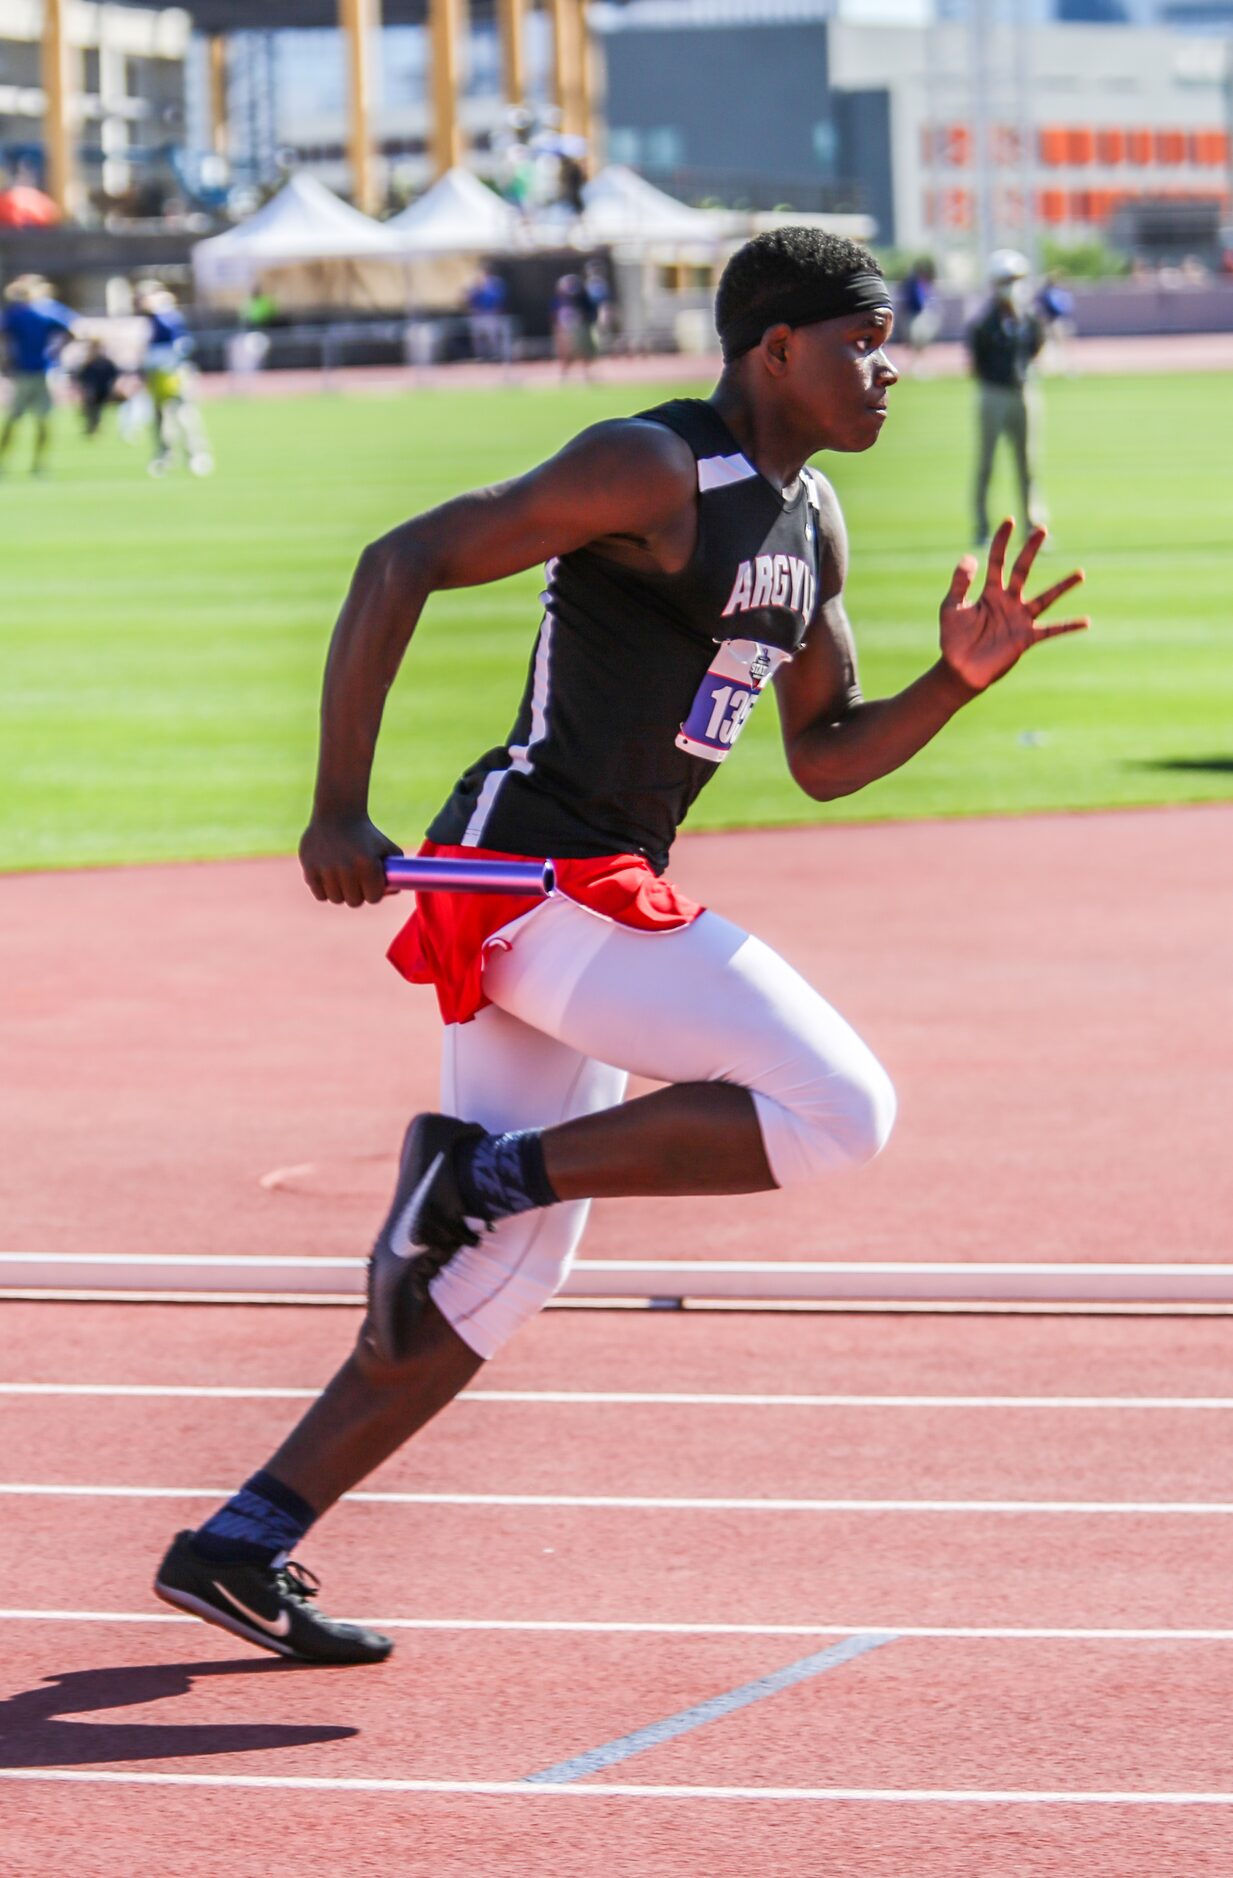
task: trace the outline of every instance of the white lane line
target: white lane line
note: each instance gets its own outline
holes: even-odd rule
[[[671,1800],[808,1801],[909,1804],[1132,1806],[1233,1806],[1233,1791],[1089,1791],[950,1789],[891,1789],[824,1787],[661,1786],[588,1782],[572,1784],[535,1784],[523,1780],[503,1781],[166,1773],[104,1770],[0,1768],[0,1780],[41,1782],[213,1788],[266,1791],[380,1792],[519,1797],[524,1799],[597,1797]]]
[[[1233,1410],[1233,1397],[1047,1396],[812,1394],[472,1389],[455,1398],[460,1403],[583,1405],[802,1408],[1078,1410]],[[268,1400],[314,1400],[320,1391],[311,1388],[186,1385],[152,1385],[0,1382],[0,1395],[22,1396],[169,1399]]]
[[[1174,1502],[1025,1500],[834,1499],[484,1493],[356,1491],[342,1497],[356,1503],[421,1506],[572,1508],[599,1510],[844,1513],[1118,1515],[1167,1516],[1225,1516],[1233,1514],[1233,1502]],[[162,1487],[26,1483],[0,1483],[0,1496],[65,1498],[227,1500],[235,1489],[226,1487]]]
[[[1233,1629],[979,1626],[767,1623],[600,1620],[423,1618],[361,1616],[344,1619],[380,1629],[431,1632],[466,1632],[623,1635],[843,1637],[890,1629],[900,1638],[953,1640],[1106,1642],[1233,1642]],[[198,1618],[169,1612],[128,1612],[20,1608],[0,1610],[0,1621],[105,1624],[195,1624]]]
[[[310,1388],[272,1388],[228,1386],[29,1383],[0,1383],[0,1396],[164,1399],[273,1400],[307,1400],[316,1398],[321,1391]]]

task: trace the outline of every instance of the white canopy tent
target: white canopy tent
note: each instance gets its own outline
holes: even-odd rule
[[[583,187],[584,215],[573,217],[560,205],[547,211],[534,225],[534,239],[541,246],[587,249],[601,247],[668,252],[687,248],[709,253],[727,237],[733,218],[725,212],[694,209],[660,190],[628,167],[614,164],[608,166]]]
[[[517,211],[465,169],[457,165],[447,171],[409,207],[383,225],[391,237],[397,239],[406,262],[409,297],[417,305],[441,307],[460,304],[483,256],[508,252],[519,246],[522,223]]]
[[[868,239],[875,227],[867,217],[774,212],[763,214],[694,208],[677,200],[623,165],[609,165],[583,188],[584,214],[570,226],[567,238],[573,247],[607,247],[612,251],[626,333],[642,344],[668,337],[684,352],[712,352],[717,346],[711,311],[714,289],[723,264],[739,244],[754,234],[791,223],[804,223],[858,239]]]
[[[734,242],[733,217],[726,212],[694,209],[652,185],[627,166],[611,164],[583,187],[584,214],[580,217],[547,216],[535,226],[535,239],[542,245],[586,250],[609,249],[624,333],[635,344],[670,342],[685,350],[709,350],[715,342],[708,312],[715,278]]]
[[[732,218],[728,212],[692,208],[651,184],[627,166],[611,164],[583,187],[585,211],[581,224],[587,239],[598,246],[712,247],[724,240],[731,230]]]
[[[242,224],[197,244],[191,257],[198,296],[215,304],[239,304],[258,286],[271,294],[281,307],[404,308],[408,290],[402,243],[387,228],[346,204],[309,174],[296,173],[280,191]]]
[[[475,256],[504,250],[516,245],[521,223],[518,212],[464,168],[457,166],[447,171],[412,205],[383,225],[385,232],[398,237],[404,252],[413,256],[464,253]]]

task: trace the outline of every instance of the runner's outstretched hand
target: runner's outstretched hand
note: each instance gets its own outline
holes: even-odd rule
[[[1090,622],[1086,616],[1040,626],[1038,617],[1085,578],[1082,571],[1074,571],[1032,599],[1024,599],[1023,590],[1046,534],[1043,528],[1032,529],[1004,584],[1002,570],[1015,523],[1008,518],[998,527],[990,546],[985,583],[973,601],[967,597],[978,563],[971,555],[960,560],[940,611],[941,649],[944,661],[974,691],[982,691],[1007,673],[1030,647],[1053,637],[1086,629]]]
[[[385,858],[401,855],[404,851],[377,828],[366,814],[338,820],[315,815],[300,841],[299,856],[307,885],[317,900],[356,907],[381,901],[387,892],[384,868]]]

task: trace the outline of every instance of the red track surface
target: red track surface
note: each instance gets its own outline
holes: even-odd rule
[[[241,1789],[228,1780],[516,1781],[825,1649],[834,1636],[456,1627],[473,1622],[835,1626],[892,1633],[907,1628],[1224,1630],[1213,1638],[909,1636],[588,1777],[590,1785],[1186,1795],[1229,1792],[1226,1721],[1233,1680],[1228,1604],[1233,1528],[1229,1515],[759,1512],[348,1504],[305,1547],[338,1610],[419,1621],[380,1670],[318,1673],[268,1661],[151,1603],[146,1584],[165,1537],[204,1501],[4,1496],[0,1606],[82,1616],[6,1622],[0,1762],[5,1873],[262,1873],[562,1874],[919,1873],[1015,1878],[1025,1874],[1227,1874],[1228,1807],[850,1801]],[[1174,1501],[1218,1498],[1231,1409],[928,1408],[515,1403],[465,1400],[369,1483],[378,1490],[718,1495]],[[543,1317],[476,1385],[503,1390],[1193,1397],[1227,1388],[1227,1330],[1221,1320],[910,1319],[566,1313]],[[344,1310],[8,1305],[4,1379],[97,1385],[309,1387],[333,1365],[355,1320]],[[2,1395],[8,1481],[224,1487],[263,1455],[298,1405],[288,1401]],[[219,1787],[41,1783],[44,1772],[211,1777]],[[107,1611],[151,1620],[107,1624]]]
[[[703,836],[681,841],[676,871],[686,888],[774,942],[868,1036],[901,1091],[901,1120],[888,1152],[866,1173],[817,1190],[733,1199],[600,1205],[585,1247],[589,1255],[1221,1261],[1233,1212],[1227,898],[1218,858],[1233,849],[1233,809],[1223,808]],[[1,1046],[10,1069],[0,1092],[0,1211],[8,1250],[359,1254],[382,1211],[406,1114],[435,1101],[438,1024],[431,993],[406,988],[382,959],[385,943],[407,910],[397,903],[357,915],[313,903],[289,860],[0,879]]]
[[[353,1310],[7,1304],[0,1384],[75,1384],[98,1394],[1,1394],[4,1484],[86,1491],[0,1494],[1,1681],[0,1872],[239,1878],[288,1867],[311,1878],[394,1873],[439,1878],[797,1878],[797,1874],[959,1878],[1228,1878],[1233,1824],[1228,1766],[1233,1550],[1227,1407],[1184,1407],[1196,1397],[1231,1398],[1227,1319],[958,1318],[560,1312],[543,1316],[456,1407],[365,1485],[375,1493],[551,1495],[550,1504],[348,1503],[305,1546],[334,1610],[399,1621],[395,1657],[380,1669],[321,1673],[265,1659],[152,1603],[147,1585],[165,1540],[265,1457],[300,1401],[102,1394],[117,1387],[311,1390],[327,1377],[355,1328]],[[699,839],[682,845],[682,882],[776,941],[861,1027],[891,1066],[904,1098],[899,1137],[869,1175],[814,1196],[600,1209],[592,1252],[1185,1259],[1228,1256],[1227,928],[1211,858],[1229,845],[1230,811],[1207,811]],[[355,917],[315,908],[286,862],[12,879],[0,883],[5,1155],[0,1194],[9,1246],[26,1249],[357,1252],[372,1232],[404,1113],[433,1096],[436,1024],[427,997],[404,990],[379,958],[399,907]],[[566,1794],[287,1788],[287,1780],[513,1783],[827,1649],[853,1630],[897,1640],[580,1779]],[[979,1398],[967,1404],[505,1401],[492,1391]],[[724,1797],[732,1788],[954,1794],[952,1802]],[[807,1508],[677,1506],[677,1500],[813,1501]],[[1102,1805],[971,1795],[1115,1795]],[[1004,1397],[1097,1399],[1095,1407],[992,1403]],[[596,1785],[709,1791],[600,1797]],[[133,1775],[218,1781],[206,1787],[130,1784]],[[652,1500],[641,1506],[554,1503],[600,1496]],[[949,1510],[863,1502],[971,1502]],[[996,1510],[1026,1500],[1074,1510]]]

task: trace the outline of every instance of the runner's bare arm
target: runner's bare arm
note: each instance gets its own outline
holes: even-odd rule
[[[383,860],[400,851],[369,819],[366,798],[384,704],[425,603],[433,591],[492,582],[589,543],[645,566],[678,565],[689,557],[695,520],[696,469],[690,448],[667,428],[634,419],[594,425],[540,467],[508,483],[463,495],[398,527],[363,551],[330,643],[323,688],[318,768],[312,818],[300,844],[300,857],[308,886],[318,899],[356,906],[381,899],[385,891]]]
[[[977,565],[969,556],[959,563],[940,613],[941,657],[906,689],[886,699],[868,700],[861,694],[853,635],[842,600],[847,561],[846,535],[838,505],[826,488],[821,523],[828,548],[818,608],[803,649],[776,679],[784,743],[791,773],[804,792],[819,801],[850,794],[902,766],[940,731],[958,709],[1010,670],[1027,649],[1041,640],[1086,627],[1085,618],[1039,627],[1036,616],[1084,578],[1080,572],[1070,574],[1030,602],[1022,599],[1023,587],[1045,534],[1034,531],[1003,586],[1003,566],[1014,523],[1002,523],[992,543],[985,583],[973,604],[965,600]]]

